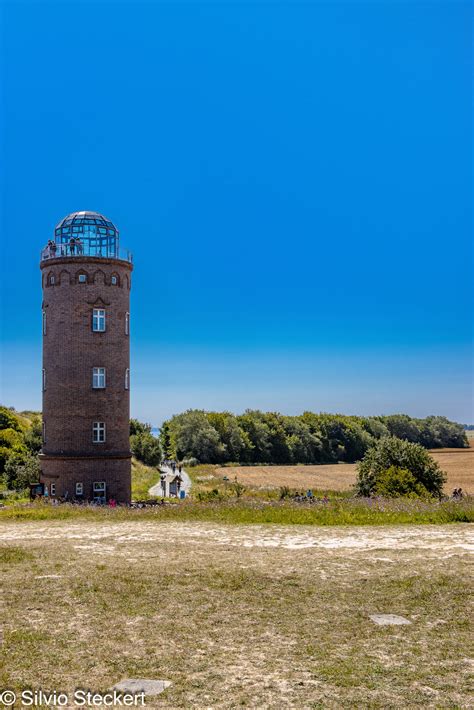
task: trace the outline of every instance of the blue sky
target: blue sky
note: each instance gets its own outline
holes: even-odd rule
[[[155,423],[190,406],[241,411],[248,406],[294,413],[306,410],[370,414],[404,411],[413,415],[444,414],[459,421],[472,422],[472,217],[471,2],[382,2],[299,3],[163,2],[3,3],[1,134],[2,138],[2,346],[1,401],[19,408],[41,408],[41,297],[38,255],[58,220],[73,210],[92,209],[108,215],[120,228],[122,244],[134,252],[135,270],[132,300],[132,414]]]

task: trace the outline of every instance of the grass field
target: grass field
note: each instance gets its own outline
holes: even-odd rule
[[[128,522],[83,521],[38,523],[1,522],[0,529],[3,659],[0,686],[20,691],[26,687],[70,691],[80,686],[103,692],[125,677],[140,677],[171,680],[173,685],[146,707],[175,708],[471,708],[469,673],[473,668],[469,603],[470,583],[466,571],[470,529],[467,525],[375,528],[332,528],[264,526],[223,526],[218,524],[157,522],[136,519]],[[368,616],[374,613],[394,613],[408,618],[410,626],[376,626]]]
[[[356,464],[333,464],[331,465],[277,466],[249,466],[219,467],[202,469],[201,476],[213,475],[220,479],[227,475],[231,480],[236,476],[244,485],[266,488],[277,488],[285,485],[292,488],[305,490],[309,488],[320,490],[342,491],[349,490],[356,480]],[[433,457],[447,474],[447,480],[445,491],[449,494],[455,488],[462,487],[464,491],[474,494],[474,448],[466,449],[434,450],[430,452]],[[210,483],[213,479],[207,479]]]

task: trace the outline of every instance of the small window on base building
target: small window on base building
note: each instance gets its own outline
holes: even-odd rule
[[[78,496],[82,496],[83,494],[83,483],[81,482],[76,482],[75,487],[75,495]]]

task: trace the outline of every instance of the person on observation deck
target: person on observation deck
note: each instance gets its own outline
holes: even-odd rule
[[[76,241],[74,237],[71,237],[69,243],[70,250],[70,254],[74,256],[75,252]]]

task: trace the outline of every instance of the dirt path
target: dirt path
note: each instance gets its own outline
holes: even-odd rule
[[[93,523],[85,522],[15,523],[5,523],[0,526],[0,542],[19,541],[25,542],[46,539],[50,542],[65,540],[74,541],[85,549],[99,551],[106,554],[128,554],[128,545],[135,543],[158,543],[173,539],[173,544],[195,545],[208,548],[224,546],[250,548],[276,548],[296,550],[300,549],[369,551],[378,550],[418,550],[424,554],[448,555],[461,552],[474,552],[474,527],[465,525],[386,526],[382,527],[358,526],[342,527],[238,525],[233,526],[198,523],[153,522]]]
[[[189,476],[183,468],[180,473],[182,480],[181,490],[185,490],[186,496],[189,496],[190,491],[192,482]],[[161,483],[160,482],[152,486],[149,490],[149,494],[152,496],[156,496],[161,497],[162,495]],[[165,466],[160,468],[161,473],[169,474],[173,473],[171,467]]]

